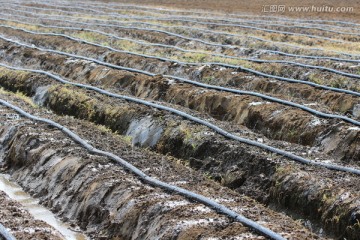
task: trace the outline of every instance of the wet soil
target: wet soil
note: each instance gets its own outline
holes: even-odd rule
[[[28,239],[35,240],[39,239],[58,240],[64,239],[63,238],[60,233],[55,230],[55,229],[44,222],[39,220],[35,220],[31,214],[22,207],[19,203],[15,201],[10,199],[3,191],[0,191],[0,221],[3,226],[17,239]],[[1,235],[0,239],[2,239]]]

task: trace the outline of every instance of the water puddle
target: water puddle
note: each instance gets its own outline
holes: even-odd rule
[[[38,201],[25,192],[23,190],[20,186],[10,180],[10,176],[6,174],[0,174],[0,190],[4,192],[12,199],[18,202],[36,219],[41,220],[45,222],[53,227],[61,233],[66,240],[87,240],[87,238],[84,234],[80,233],[70,230],[70,226],[64,223],[57,219],[53,213],[44,207],[39,204]]]

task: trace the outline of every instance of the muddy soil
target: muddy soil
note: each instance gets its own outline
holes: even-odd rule
[[[0,223],[17,239],[29,239],[33,240],[44,239],[59,240],[63,239],[62,235],[53,228],[44,222],[39,220],[35,220],[30,214],[30,213],[23,208],[20,204],[15,201],[10,199],[4,192],[0,191]],[[1,235],[0,239],[2,239]]]

